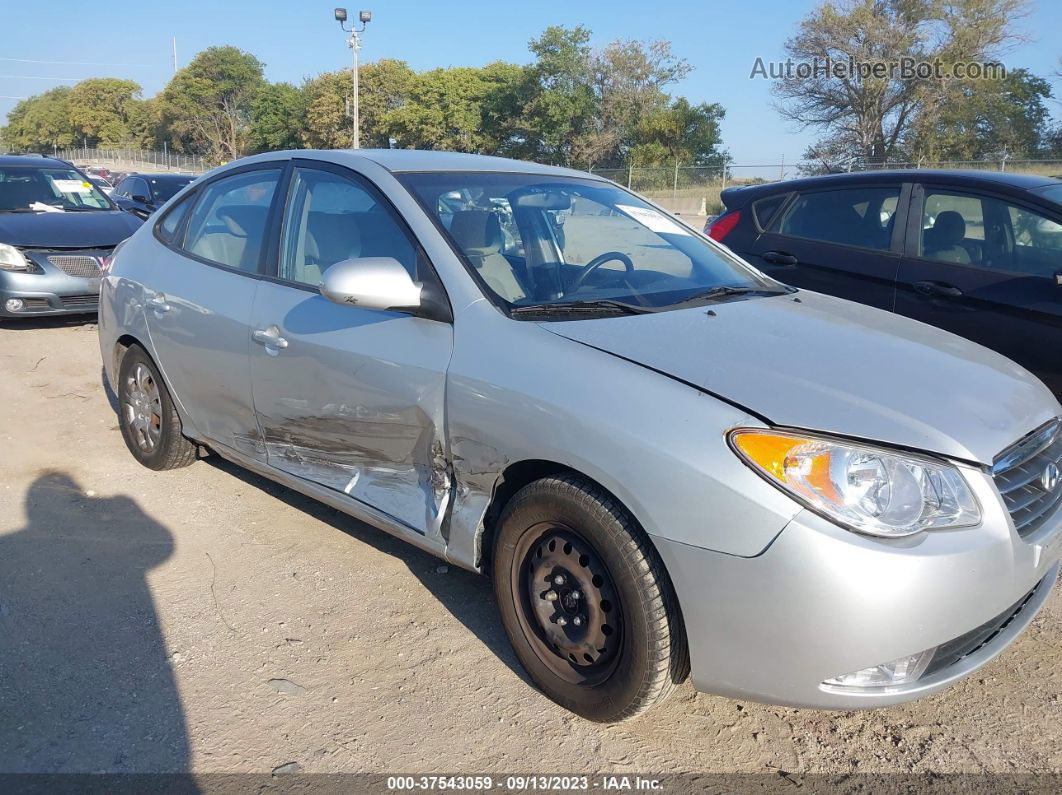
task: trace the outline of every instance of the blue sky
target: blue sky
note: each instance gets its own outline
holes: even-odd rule
[[[739,163],[773,163],[796,160],[814,135],[783,123],[771,106],[768,81],[748,79],[754,58],[781,59],[783,43],[815,3],[778,0],[721,3],[708,0],[657,0],[648,3],[625,0],[450,0],[362,0],[364,6],[349,6],[353,18],[359,8],[370,8],[374,16],[364,40],[363,59],[401,58],[417,69],[456,65],[480,65],[499,59],[528,62],[527,41],[549,24],[584,24],[593,31],[595,45],[618,38],[667,39],[696,69],[676,90],[694,101],[720,102],[728,111],[723,127],[724,144]],[[171,75],[171,36],[176,36],[179,65],[184,65],[196,52],[211,45],[230,44],[252,52],[265,63],[269,80],[300,82],[304,77],[349,65],[349,51],[332,13],[335,4],[310,0],[184,0],[180,3],[106,0],[37,3],[6,1],[4,11],[5,46],[0,55],[0,116],[5,116],[19,98],[94,75],[110,75],[137,80],[149,97],[162,88]],[[1040,0],[1018,27],[1029,39],[1003,59],[1012,68],[1022,65],[1043,76],[1052,75],[1062,54],[1062,2]],[[1055,80],[1054,91],[1062,96],[1062,81]],[[1062,105],[1053,104],[1053,113],[1062,117]],[[61,61],[70,63],[36,63],[23,61]]]

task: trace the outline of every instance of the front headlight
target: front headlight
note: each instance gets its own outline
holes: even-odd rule
[[[29,263],[18,249],[10,245],[0,243],[0,269],[11,271],[25,271],[29,269]]]
[[[772,430],[738,429],[730,433],[731,445],[743,460],[769,481],[807,506],[853,531],[877,536],[894,537],[906,536],[925,530],[972,526],[980,523],[981,515],[977,500],[957,468],[945,462],[850,442]]]

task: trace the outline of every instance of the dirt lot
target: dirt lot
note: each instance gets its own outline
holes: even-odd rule
[[[179,471],[158,474],[138,467],[124,448],[102,379],[94,324],[44,322],[0,327],[0,771],[269,771],[293,763],[305,771],[447,772],[486,773],[733,771],[758,772],[1022,772],[1062,770],[1062,602],[1057,591],[1030,630],[1000,659],[953,690],[919,703],[876,712],[836,714],[778,708],[695,694],[688,684],[661,710],[630,723],[608,727],[584,722],[550,703],[529,684],[505,643],[487,581],[443,563],[320,505],[213,458]]]

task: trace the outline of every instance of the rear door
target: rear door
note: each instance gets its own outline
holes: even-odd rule
[[[915,187],[908,223],[907,253],[901,263],[897,280],[897,312],[972,339],[1009,357],[1039,376],[1058,395],[1062,395],[1062,286],[1056,274],[1062,271],[1062,214],[1037,203],[970,189],[956,190],[943,185],[925,184]]]
[[[251,367],[255,408],[271,466],[364,502],[420,534],[438,534],[449,493],[450,478],[445,456],[444,402],[446,373],[452,349],[452,325],[411,315],[335,304],[317,292],[323,272],[334,263],[353,257],[394,257],[419,281],[434,280],[434,274],[420,246],[384,196],[366,179],[346,169],[315,161],[294,161],[272,278],[261,282],[253,305]]]
[[[253,457],[264,458],[253,409],[248,358],[251,308],[259,277],[268,214],[277,191],[282,164],[258,164],[223,174],[205,185],[166,213],[154,231],[161,243],[157,260],[143,279],[146,324],[159,366],[196,428],[213,443],[223,445]],[[176,212],[184,213],[174,228],[171,223]]]
[[[889,310],[893,308],[895,277],[902,247],[902,229],[896,229],[897,212],[903,213],[909,190],[904,184],[876,184],[801,192],[792,197],[773,217],[766,230],[756,238],[746,257],[757,267],[782,282]]]

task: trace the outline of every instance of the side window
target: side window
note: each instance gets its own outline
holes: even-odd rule
[[[922,229],[920,253],[923,257],[949,263],[981,265],[984,259],[985,217],[982,199],[976,196],[953,193],[927,191],[923,205]]]
[[[267,215],[280,175],[279,169],[272,168],[241,173],[217,180],[199,191],[199,198],[190,216],[184,248],[190,253],[216,263],[247,272],[256,272],[266,230]]]
[[[766,197],[752,203],[752,208],[756,223],[760,230],[764,230],[768,228],[775,215],[790,194],[782,194]]]
[[[168,243],[172,243],[175,235],[193,202],[194,198],[190,197],[183,200],[177,205],[167,212],[166,214],[158,224],[157,231],[158,236]]]
[[[129,183],[129,178],[123,178],[115,187],[113,193],[120,196],[127,196],[128,194],[127,188]]]
[[[1014,246],[1010,259],[1009,269],[1017,272],[1054,278],[1057,273],[1062,272],[1062,224],[1026,208],[1013,205],[1007,205],[1007,214],[1013,236]]]
[[[419,248],[414,245],[389,208],[382,205],[371,190],[357,179],[322,170],[296,168],[292,178],[284,221],[279,260],[279,278],[316,287],[329,266],[346,259],[361,257],[392,257],[400,262],[415,280],[423,269]]]
[[[148,199],[149,195],[146,181],[141,178],[137,177],[129,179],[128,190],[128,194],[131,196],[142,196]]]
[[[881,251],[889,251],[895,219],[895,211],[899,196],[899,187],[874,187],[843,189],[810,193],[799,196],[786,212],[779,227],[779,234]]]

